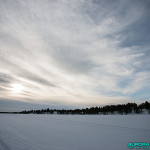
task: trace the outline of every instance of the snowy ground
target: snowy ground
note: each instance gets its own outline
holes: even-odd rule
[[[0,150],[128,150],[128,142],[150,142],[150,115],[104,115],[39,115],[9,114],[0,114]]]

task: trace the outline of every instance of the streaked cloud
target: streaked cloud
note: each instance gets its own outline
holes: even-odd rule
[[[9,0],[0,0],[0,88],[1,99],[17,100],[21,102],[30,102],[45,104],[50,104],[55,101],[59,106],[69,105],[80,106],[122,102],[130,98],[149,97],[150,69],[150,44],[149,27],[150,23],[149,19],[150,15],[150,3],[148,0],[142,1],[138,0],[128,1],[117,0],[111,1],[99,1],[93,0],[86,1],[82,0],[72,1],[30,0],[23,1],[17,0],[13,1]],[[20,93],[16,94],[12,93],[11,88],[13,83],[19,83],[24,86],[24,90]]]

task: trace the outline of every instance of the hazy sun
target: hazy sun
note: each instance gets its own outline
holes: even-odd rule
[[[19,93],[23,90],[23,86],[19,83],[14,83],[16,84],[12,84],[12,92],[15,93]]]

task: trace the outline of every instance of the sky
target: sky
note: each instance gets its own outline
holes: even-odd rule
[[[47,108],[82,108],[93,106],[99,106],[109,104],[113,104],[129,102],[140,102],[150,98],[150,0],[70,0],[0,0],[0,111],[18,111],[26,109]]]

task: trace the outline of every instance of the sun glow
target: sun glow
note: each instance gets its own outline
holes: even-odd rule
[[[22,92],[23,88],[23,86],[19,83],[14,83],[16,84],[12,84],[12,92],[14,93],[18,93]]]

